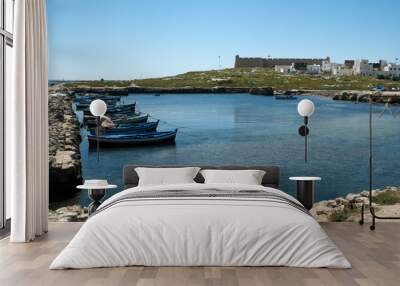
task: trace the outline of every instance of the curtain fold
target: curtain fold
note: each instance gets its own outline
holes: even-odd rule
[[[47,30],[45,0],[21,0],[15,2],[14,43],[14,50],[13,93],[7,105],[6,148],[7,152],[6,161],[8,170],[6,174],[6,186],[11,189],[11,233],[10,242],[28,242],[48,231],[48,226],[48,90]]]

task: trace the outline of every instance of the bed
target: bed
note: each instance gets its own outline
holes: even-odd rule
[[[125,190],[107,199],[87,221],[72,240],[50,265],[50,269],[109,267],[141,265],[148,266],[272,266],[350,268],[350,264],[343,254],[308,212],[296,199],[279,190],[279,168],[275,166],[254,166],[250,167],[234,166],[201,166],[202,169],[261,170],[266,171],[260,185],[228,184],[205,184],[203,176],[199,173],[195,178],[195,183],[145,186],[138,186],[139,178],[135,170],[136,166],[130,165],[124,167],[123,179]]]

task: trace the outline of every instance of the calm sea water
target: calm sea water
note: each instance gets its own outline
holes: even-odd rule
[[[288,176],[307,175],[320,176],[323,180],[316,185],[316,200],[328,199],[344,195],[350,192],[359,192],[368,188],[368,105],[333,101],[327,98],[317,96],[309,97],[316,104],[316,110],[310,119],[309,162],[304,164],[304,138],[298,135],[298,127],[304,122],[297,112],[297,100],[277,100],[269,96],[259,96],[244,94],[170,94],[157,97],[152,95],[130,95],[124,99],[125,103],[136,101],[140,111],[149,113],[156,119],[162,120],[158,130],[179,129],[175,145],[138,147],[111,149],[102,149],[99,164],[96,159],[96,152],[88,149],[88,143],[86,139],[81,144],[84,178],[106,178],[112,183],[122,186],[122,167],[126,164],[166,165],[170,164],[193,165],[275,165],[281,166],[281,190],[291,194],[295,194],[295,183],[288,180]],[[389,185],[400,185],[400,113],[396,120],[388,113],[382,118],[378,117],[384,106],[378,105],[374,107],[374,187],[378,188]],[[83,205],[89,205],[86,191],[80,193],[78,200]],[[400,107],[393,107],[393,112],[398,112]],[[118,189],[107,194],[109,196],[122,189]]]

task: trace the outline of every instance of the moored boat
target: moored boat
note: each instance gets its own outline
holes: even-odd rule
[[[158,128],[159,120],[154,122],[137,123],[126,125],[126,127],[105,128],[101,128],[100,133],[100,135],[122,134],[136,133],[148,131],[154,131]],[[96,130],[97,129],[94,128],[90,129],[90,134],[94,136],[96,135]]]
[[[116,125],[121,124],[125,124],[140,123],[147,122],[149,115],[150,114],[146,114],[140,113],[133,116],[127,116],[112,118],[112,122]],[[90,117],[85,117],[84,123],[90,128],[91,127],[96,127],[97,125],[96,119],[92,116]]]
[[[113,107],[111,107],[107,108],[107,112],[106,114],[125,113],[134,113],[135,111],[136,105],[136,101],[135,103],[124,105],[120,105]],[[83,110],[85,116],[86,115],[91,115],[90,108],[88,107]]]
[[[91,100],[79,102],[76,102],[75,105],[77,110],[88,109],[92,101],[96,99],[91,99]],[[104,100],[104,101],[107,105],[112,106],[116,105],[118,101],[118,99],[114,99],[116,100]]]
[[[74,102],[80,102],[91,101],[96,99],[100,99],[105,101],[108,100],[120,100],[121,98],[121,96],[117,95],[110,95],[92,94],[87,94],[85,95],[81,95],[77,96],[74,98]]]
[[[107,147],[120,146],[132,146],[136,145],[159,144],[169,144],[174,143],[178,129],[173,130],[175,131],[157,132],[151,132],[123,135],[108,135],[98,136],[89,134],[88,137],[89,142],[89,146],[93,147],[97,145],[97,139],[101,146]]]

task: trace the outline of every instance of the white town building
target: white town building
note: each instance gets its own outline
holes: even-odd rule
[[[383,70],[384,70],[385,74],[392,76],[400,76],[400,64],[398,64],[390,63],[385,66]]]
[[[321,65],[315,64],[311,64],[313,65],[307,65],[307,73],[314,74],[319,74],[321,71]]]
[[[276,65],[274,68],[276,72],[283,73],[289,73],[295,71],[294,66],[294,64],[290,64],[292,65]]]
[[[370,64],[369,64],[368,60],[364,59],[360,59],[362,60],[355,60],[354,63],[353,67],[353,71],[355,75],[361,75],[368,76],[373,74],[373,66]]]
[[[354,74],[353,69],[349,68],[343,64],[334,64],[336,65],[332,66],[332,75],[339,76],[350,76]]]
[[[324,60],[322,63],[321,70],[322,72],[327,73],[332,73],[332,71],[334,68],[336,64],[337,63],[329,62],[331,61]]]

